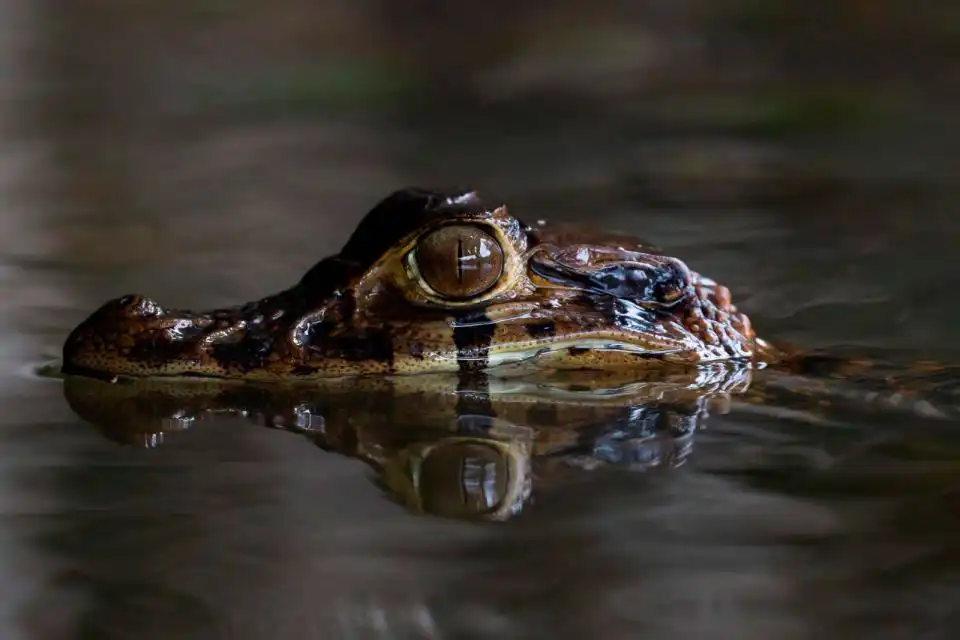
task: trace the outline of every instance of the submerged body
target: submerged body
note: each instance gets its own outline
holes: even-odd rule
[[[390,195],[367,214],[340,253],[320,261],[296,285],[280,293],[239,307],[200,312],[164,309],[150,298],[131,294],[108,302],[72,331],[63,349],[63,372],[108,377],[198,376],[269,381],[290,381],[372,374],[396,375],[433,372],[495,372],[499,366],[532,363],[536,368],[567,369],[647,368],[668,365],[693,365],[723,361],[750,362],[772,358],[773,350],[756,335],[747,317],[733,305],[729,291],[635,237],[521,222],[503,207],[487,209],[475,194],[452,195],[410,188]]]

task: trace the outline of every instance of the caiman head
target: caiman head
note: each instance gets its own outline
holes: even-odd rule
[[[505,365],[552,369],[644,368],[756,359],[767,347],[755,334],[748,318],[733,305],[728,289],[692,271],[684,262],[632,237],[536,222],[528,225],[502,207],[486,207],[474,192],[456,195],[411,188],[390,195],[366,215],[340,252],[319,262],[291,289],[239,307],[200,312],[166,309],[150,298],[131,294],[106,303],[70,333],[63,350],[63,372],[99,376],[198,376],[280,381],[373,374],[502,371]]]

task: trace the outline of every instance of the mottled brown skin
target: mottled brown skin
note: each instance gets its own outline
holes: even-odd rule
[[[292,381],[374,374],[396,375],[435,372],[492,372],[533,364],[538,369],[648,368],[727,361],[746,362],[768,359],[774,350],[756,336],[747,317],[735,308],[728,290],[693,271],[683,263],[636,238],[542,223],[528,224],[509,214],[505,207],[487,208],[475,194],[452,195],[410,188],[390,195],[367,214],[340,253],[319,262],[293,288],[244,306],[198,313],[163,308],[150,298],[132,294],[108,302],[72,331],[63,348],[63,372],[101,377],[197,376],[266,381]]]

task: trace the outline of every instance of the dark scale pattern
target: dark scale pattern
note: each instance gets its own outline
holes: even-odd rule
[[[327,305],[321,320],[308,324],[299,332],[298,341],[303,347],[306,357],[311,361],[330,359],[337,359],[351,362],[374,361],[386,364],[388,371],[392,371],[394,355],[393,328],[388,324],[377,326],[354,328],[353,321],[357,305],[353,292],[349,290],[338,290]]]
[[[529,336],[535,339],[548,338],[553,338],[556,334],[556,324],[552,321],[542,321],[544,322],[529,323],[524,326]]]
[[[225,368],[236,368],[242,372],[246,372],[264,368],[273,349],[275,337],[263,328],[256,327],[247,329],[242,339],[237,342],[214,343],[210,349],[211,355]]]
[[[311,325],[305,333],[306,349],[310,354],[312,359],[339,359],[352,362],[371,361],[386,363],[389,369],[393,367],[393,335],[390,327],[370,328],[346,335],[338,335],[336,324],[323,322]]]
[[[422,342],[414,342],[410,344],[409,352],[412,357],[418,360],[423,360],[424,356],[424,348]]]
[[[495,333],[496,327],[483,310],[473,310],[456,315],[453,326],[453,338],[457,352],[457,361],[461,372],[466,373],[485,370],[488,366],[489,349]]]

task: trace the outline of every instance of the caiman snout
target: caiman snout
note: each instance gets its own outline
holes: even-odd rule
[[[90,374],[102,371],[110,371],[110,364],[119,356],[127,355],[135,347],[137,339],[146,330],[149,323],[162,315],[163,310],[153,299],[139,295],[132,294],[113,299],[103,304],[69,334],[63,346],[63,372],[69,374],[73,373]]]
[[[116,372],[137,375],[138,371],[130,370],[133,363],[141,363],[144,372],[155,373],[169,367],[169,373],[188,372],[191,362],[195,363],[200,359],[198,336],[214,321],[208,317],[166,312],[154,299],[136,293],[109,300],[73,330],[66,340],[63,349],[63,372],[105,376],[102,372]]]

